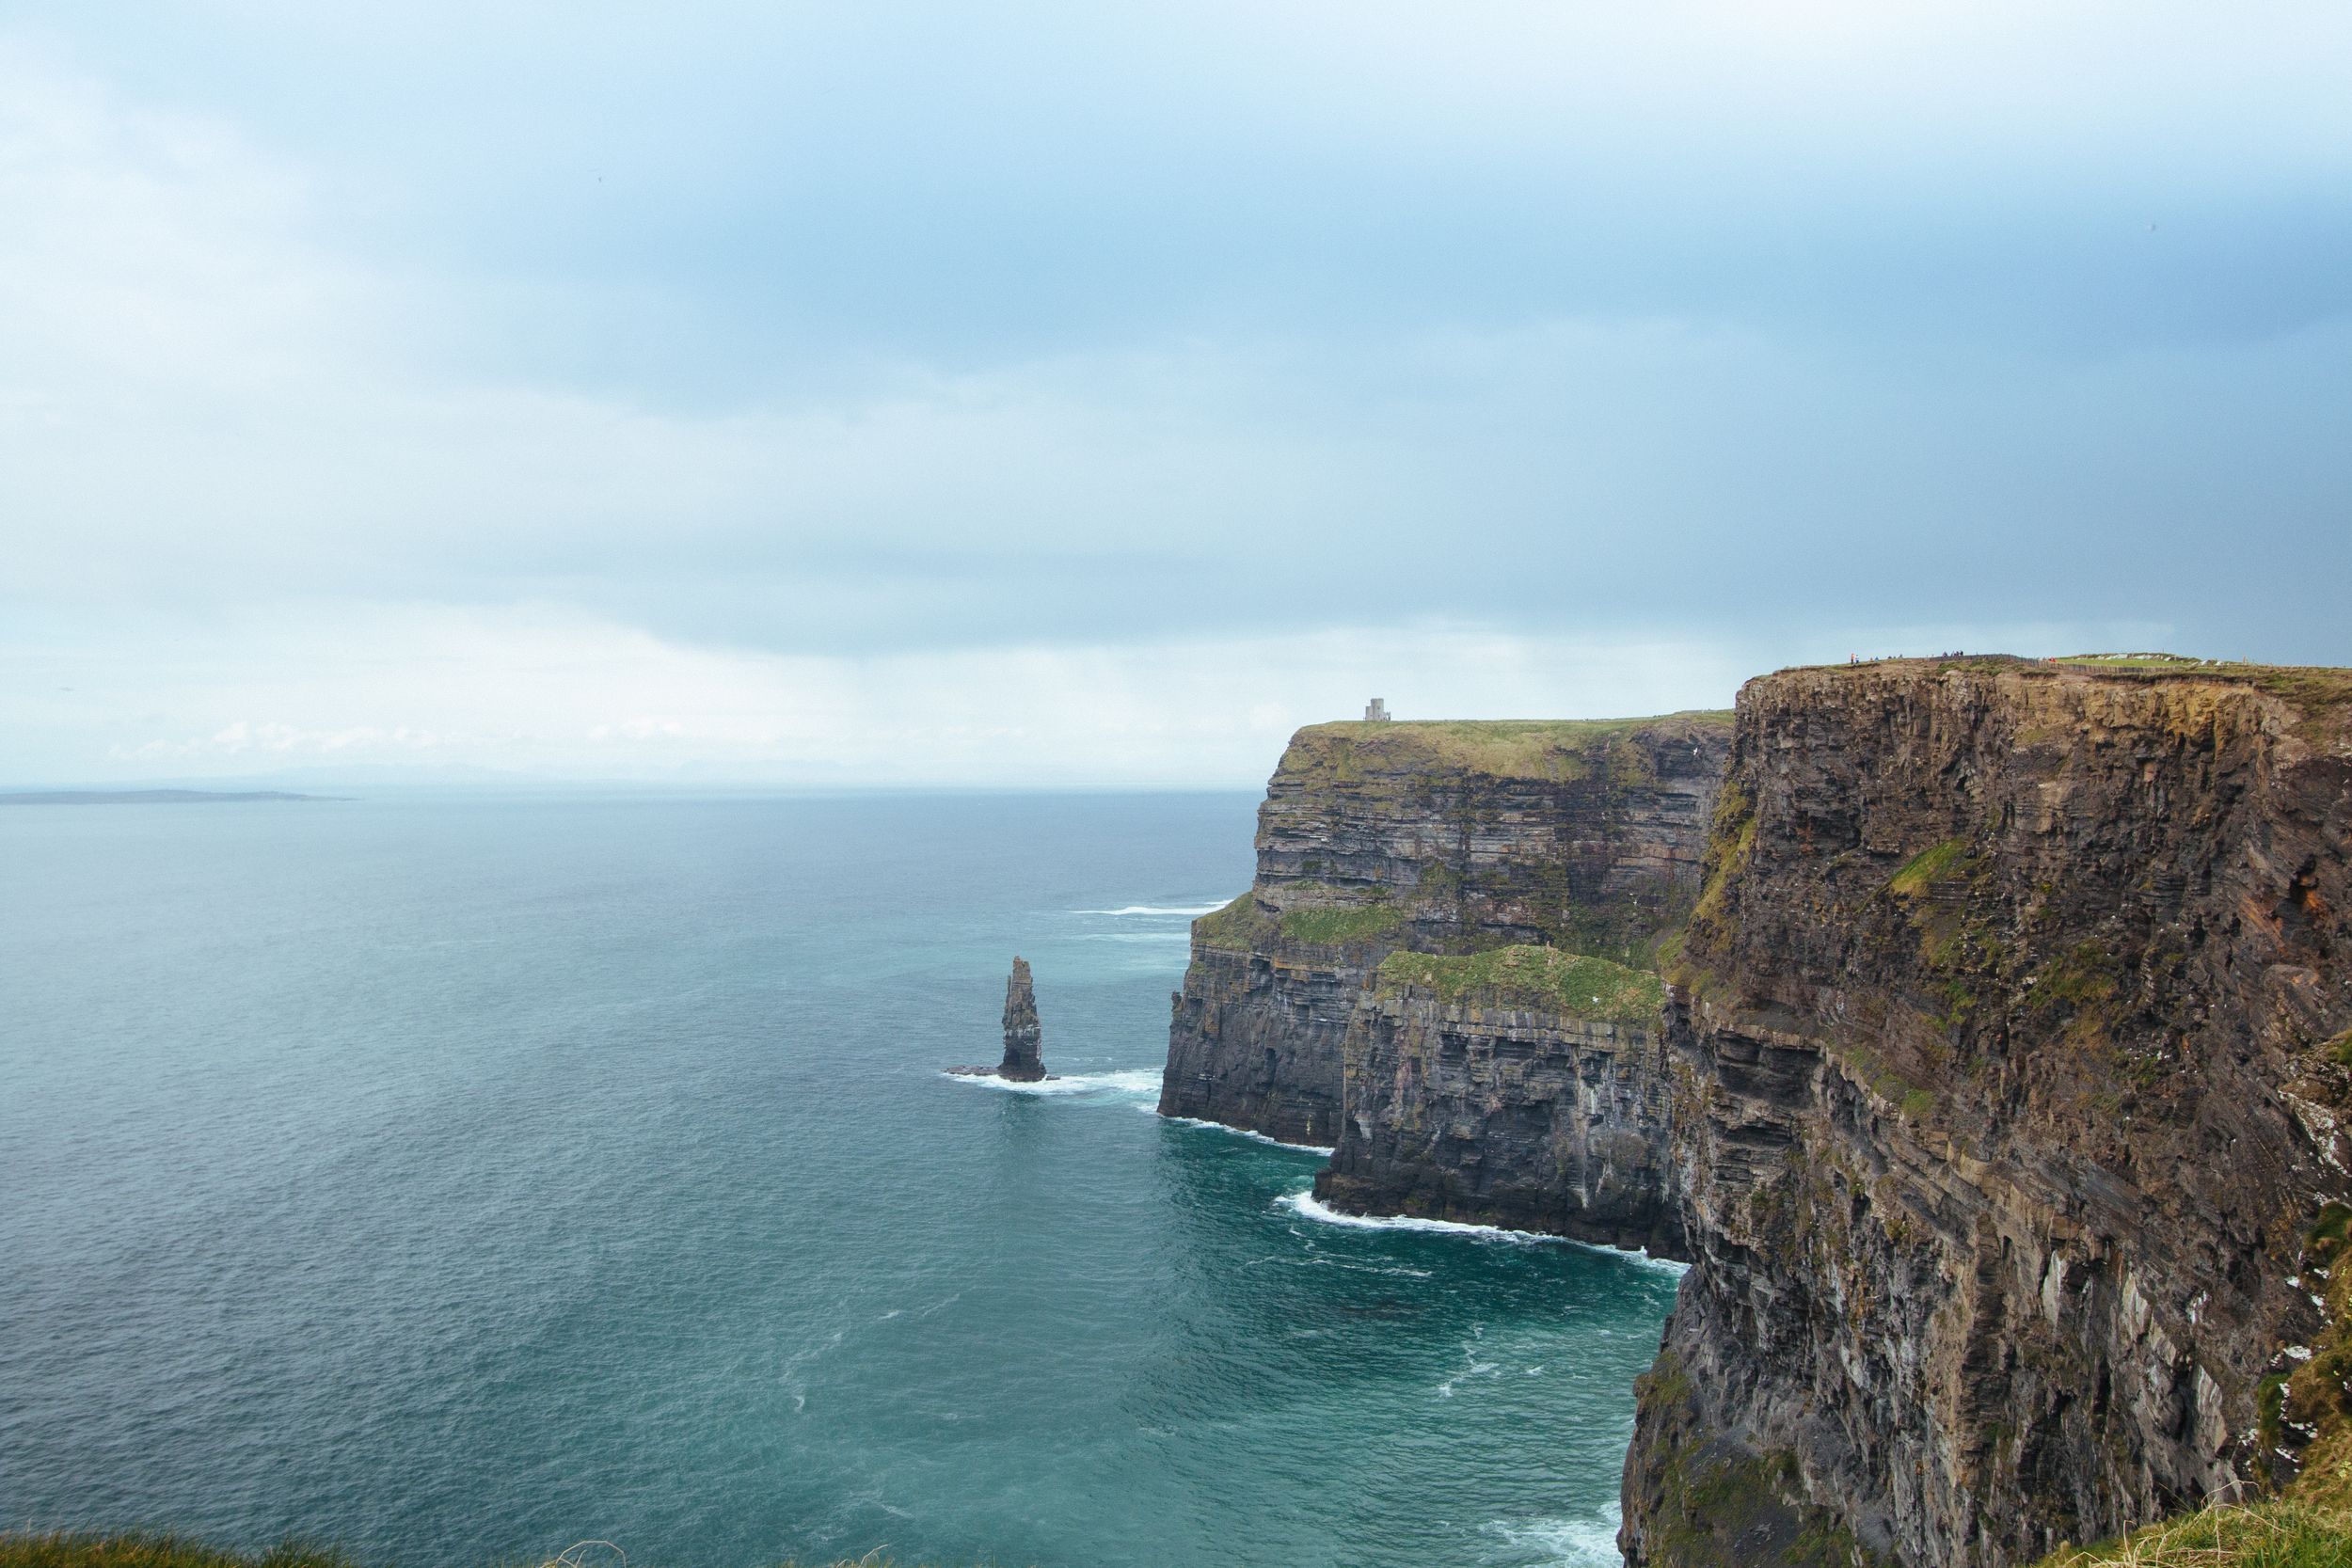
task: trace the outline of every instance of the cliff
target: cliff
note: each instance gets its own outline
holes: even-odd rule
[[[1649,1377],[1626,1469],[1624,1546],[1633,1562],[2018,1564],[2219,1495],[2293,1476],[2306,1442],[2336,1443],[2352,1360],[2312,1359],[2332,1254],[2352,1217],[2340,1122],[2352,1093],[2352,980],[2341,922],[2352,831],[2352,678],[2344,672],[2072,668],[1958,660],[1784,672],[1748,683],[1688,938],[1666,955],[1664,1162],[1693,1261]]]
[[[1317,1196],[1341,1209],[1487,1223],[1680,1257],[1683,1243],[1658,1152],[1665,1132],[1667,1078],[1659,1027],[1661,987],[1654,974],[1548,948],[1513,946],[1466,958],[1391,954],[1359,1004],[1343,1042],[1344,1123],[1331,1163],[1316,1179]]]
[[[1658,939],[1685,921],[1700,891],[1699,864],[1731,738],[1728,714],[1686,714],[1659,719],[1574,722],[1343,722],[1307,727],[1293,736],[1259,813],[1257,877],[1250,892],[1194,925],[1191,962],[1173,1006],[1160,1112],[1223,1122],[1296,1143],[1340,1142],[1343,1043],[1374,974],[1391,954],[1463,955],[1515,944],[1548,944],[1640,968],[1651,966]]]

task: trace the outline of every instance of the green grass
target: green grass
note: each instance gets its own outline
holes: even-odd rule
[[[1386,958],[1376,974],[1383,993],[1411,986],[1433,991],[1442,1000],[1502,1006],[1524,1006],[1571,1017],[1656,1028],[1664,990],[1658,975],[1601,959],[1544,947],[1510,946],[1459,958],[1398,952]]]
[[[2038,1013],[2062,1008],[2085,1008],[2104,1003],[2112,997],[2116,985],[2113,957],[2102,942],[2089,939],[2061,953],[2030,979],[2029,1009]]]
[[[1289,911],[1280,917],[1279,931],[1286,940],[1301,942],[1333,944],[1367,940],[1396,928],[1406,921],[1403,911],[1393,905],[1315,907]]]
[[[1917,855],[1891,877],[1886,885],[1889,891],[1905,896],[1915,896],[1925,893],[1932,882],[1943,879],[1965,858],[1968,841],[1963,837],[1945,841]]]
[[[1192,927],[1193,941],[1209,946],[1247,951],[1260,944],[1271,931],[1272,923],[1257,912],[1253,892],[1245,892],[1223,908],[1195,920]]]
[[[1745,870],[1758,832],[1753,799],[1734,780],[1725,784],[1719,797],[1702,863],[1704,887],[1688,924],[1699,930],[1703,945],[1708,928],[1720,927],[1724,920],[1730,885]]]
[[[2067,665],[2088,665],[2111,668],[2188,669],[2214,666],[2223,662],[2161,652],[2090,654],[2060,657],[2056,662]]]
[[[290,1541],[260,1553],[234,1552],[174,1534],[124,1533],[111,1534],[60,1532],[0,1534],[0,1568],[359,1568],[356,1559],[340,1549]]]
[[[1583,721],[1343,721],[1304,727],[1295,734],[1281,765],[1285,772],[1329,775],[1336,782],[1350,782],[1371,769],[1384,775],[1454,772],[1493,777],[1566,780],[1596,776],[1611,756],[1610,742],[1645,728],[1676,724],[1728,732],[1735,715],[1727,710],[1693,710],[1661,717]],[[1638,763],[1646,772],[1648,757],[1643,754]]]
[[[134,1532],[111,1534],[58,1531],[0,1534],[0,1568],[363,1568],[358,1559],[344,1550],[291,1541],[261,1552],[244,1552],[219,1547],[176,1534]],[[537,1568],[627,1568],[624,1555],[605,1542],[581,1543]],[[893,1568],[891,1561],[876,1553],[861,1559],[842,1559],[828,1568]]]
[[[2222,1505],[2146,1527],[2122,1538],[2087,1548],[2065,1546],[2042,1560],[2038,1568],[2089,1568],[2110,1563],[2132,1568],[2352,1568],[2352,1514],[2293,1500],[2274,1500],[2247,1506]]]

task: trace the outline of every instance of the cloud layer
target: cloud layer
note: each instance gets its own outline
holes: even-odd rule
[[[681,19],[588,8],[340,9],[223,3],[166,8],[135,37],[64,8],[0,33],[0,655],[21,692],[8,771],[25,780],[208,770],[294,757],[448,758],[525,768],[953,780],[1262,777],[1283,725],[1351,710],[1375,687],[1426,713],[1611,712],[1726,702],[1740,674],[1891,639],[2167,641],[2202,653],[2345,663],[2336,599],[2352,550],[2352,106],[2329,77],[2352,33],[2340,8],[1934,5],[1141,8],[705,7]]]

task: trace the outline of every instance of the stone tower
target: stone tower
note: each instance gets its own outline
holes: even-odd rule
[[[1016,956],[1009,984],[1003,1019],[1005,1052],[996,1075],[1009,1080],[1034,1082],[1046,1078],[1041,1056],[1041,1030],[1036,1008],[1030,968],[1025,960]]]
[[[1386,708],[1384,698],[1374,697],[1369,701],[1362,719],[1366,721],[1389,721],[1391,717]]]

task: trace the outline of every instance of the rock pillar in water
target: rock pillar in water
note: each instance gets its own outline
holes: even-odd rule
[[[1005,1079],[1027,1082],[1041,1081],[1045,1077],[1041,1055],[1041,1031],[1036,1008],[1030,968],[1024,959],[1015,957],[1003,1017],[1005,1052],[996,1074]]]

